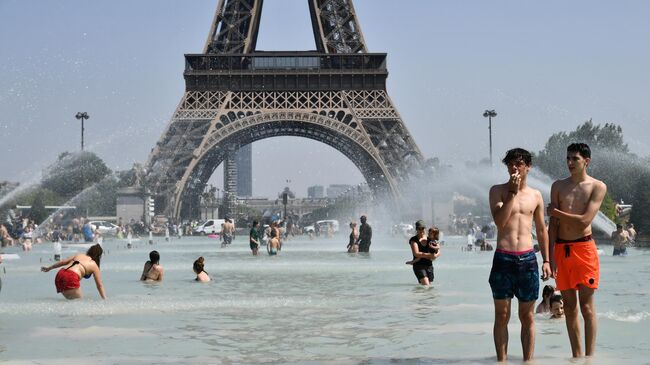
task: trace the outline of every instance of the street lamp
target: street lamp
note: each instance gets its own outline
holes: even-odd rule
[[[489,120],[489,145],[490,159],[490,163],[491,167],[493,165],[492,154],[492,136],[491,121],[492,117],[496,117],[497,115],[496,111],[494,110],[486,110],[483,114],[483,116],[488,118]]]
[[[85,112],[78,112],[75,117],[80,120],[81,120],[81,151],[85,150],[84,149],[84,121],[88,119],[89,119],[89,115]]]

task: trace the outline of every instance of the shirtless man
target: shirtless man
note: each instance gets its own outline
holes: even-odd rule
[[[556,244],[551,246],[551,265],[556,282],[556,287],[562,293],[567,328],[573,357],[584,356],[580,340],[580,326],[578,316],[578,301],[584,321],[585,333],[585,356],[594,355],[596,339],[597,322],[593,296],[599,282],[599,260],[596,246],[591,236],[592,232],[591,224],[599,209],[608,189],[604,183],[591,177],[586,172],[591,159],[591,152],[589,146],[583,143],[574,143],[567,147],[567,165],[571,177],[554,182],[551,188],[551,202],[548,207],[548,214],[550,218],[549,239]]]
[[[507,167],[510,178],[508,182],[491,187],[489,195],[490,208],[498,231],[495,254],[489,280],[493,295],[495,310],[495,319],[493,331],[497,360],[501,362],[507,360],[508,332],[508,324],[511,312],[511,300],[515,295],[518,300],[518,310],[521,327],[521,339],[523,351],[523,360],[528,361],[532,359],[534,351],[535,333],[534,310],[539,291],[539,277],[538,265],[532,242],[532,222],[535,222],[537,236],[543,261],[542,270],[542,279],[547,280],[552,275],[548,259],[549,255],[548,238],[544,221],[544,203],[540,192],[527,186],[527,175],[531,167],[531,153],[520,148],[508,150],[503,162]]]
[[[235,227],[231,220],[229,218],[225,218],[225,223],[223,223],[222,232],[221,231],[223,242],[222,247],[227,246],[231,244],[234,237],[235,231]]]
[[[613,246],[613,256],[622,256],[627,255],[626,246],[630,243],[630,239],[628,231],[624,230],[622,224],[616,224],[616,231],[612,232],[611,237]]]

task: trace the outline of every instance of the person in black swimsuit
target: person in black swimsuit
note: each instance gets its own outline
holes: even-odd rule
[[[432,244],[425,235],[426,228],[422,220],[418,220],[415,224],[417,234],[409,239],[409,243],[413,256],[413,260],[406,263],[409,264],[413,264],[413,271],[418,281],[422,285],[430,285],[434,278],[434,274],[432,261],[436,259],[440,254],[439,250],[436,245]],[[437,229],[432,231],[435,233]],[[434,234],[434,239],[436,238]]]

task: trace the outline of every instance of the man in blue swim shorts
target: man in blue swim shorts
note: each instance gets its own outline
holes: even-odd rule
[[[542,279],[547,280],[552,275],[548,259],[549,255],[548,236],[544,221],[544,203],[540,192],[527,186],[526,179],[531,167],[532,159],[530,152],[520,148],[508,150],[503,162],[507,167],[510,176],[509,181],[503,184],[492,186],[489,195],[490,208],[498,233],[493,263],[489,279],[495,308],[495,319],[493,333],[498,362],[507,361],[508,324],[511,313],[511,299],[517,297],[519,306],[518,311],[521,328],[521,341],[523,349],[523,360],[528,361],[533,358],[535,337],[534,311],[539,289],[539,274],[537,260],[533,249],[532,234],[532,223],[535,222],[537,237],[543,260],[542,271]]]

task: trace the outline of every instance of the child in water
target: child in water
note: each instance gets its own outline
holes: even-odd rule
[[[428,244],[430,249],[430,253],[434,254],[438,253],[440,247],[438,243],[440,233],[438,228],[434,227],[432,227],[428,230],[427,243]],[[416,263],[421,259],[417,258],[406,262],[406,264],[410,265],[414,265]]]

